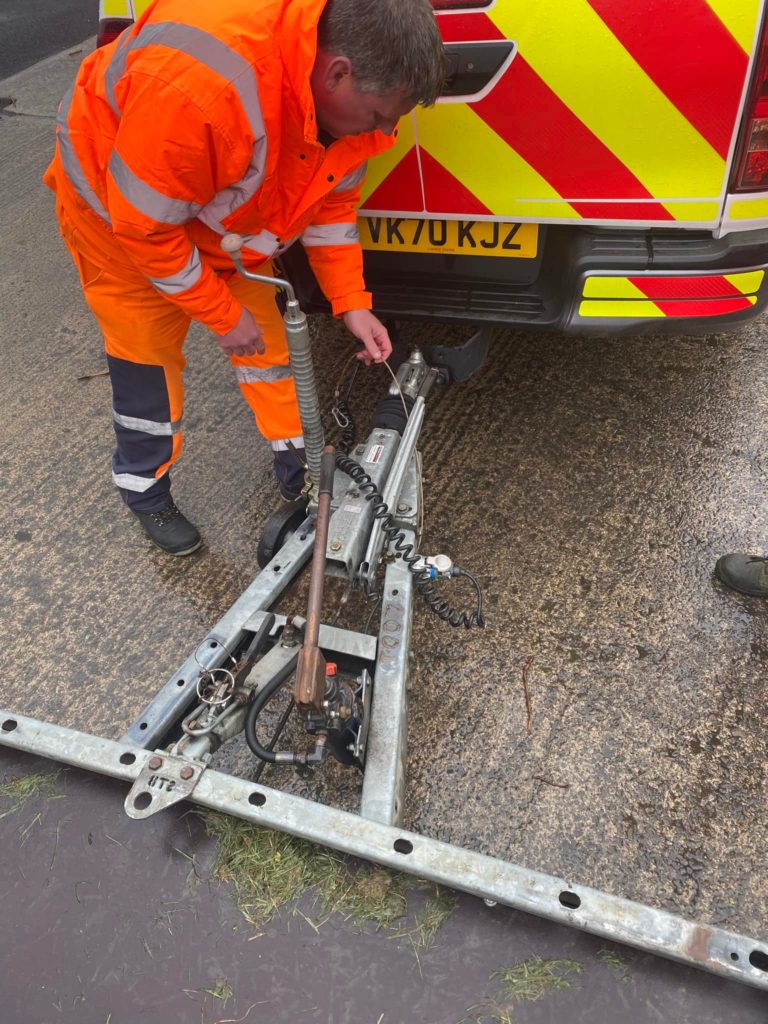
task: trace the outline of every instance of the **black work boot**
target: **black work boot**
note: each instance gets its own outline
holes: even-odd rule
[[[179,556],[190,554],[199,548],[202,542],[201,535],[194,525],[190,523],[177,507],[171,498],[167,505],[159,511],[145,512],[132,509],[133,514],[137,517],[148,536],[162,550],[172,555]]]
[[[273,456],[274,471],[280,493],[285,501],[295,501],[300,497],[305,483],[305,448],[297,448],[294,450],[289,450],[274,451]]]
[[[768,597],[768,558],[741,553],[731,553],[721,557],[716,564],[715,573],[719,580],[730,588],[751,596],[762,597]]]

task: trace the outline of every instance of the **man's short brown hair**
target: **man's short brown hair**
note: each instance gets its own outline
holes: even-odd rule
[[[430,0],[328,0],[319,22],[318,39],[321,47],[332,54],[347,57],[351,63],[354,82],[360,91],[385,96],[402,89],[414,104],[432,105],[439,95],[444,81],[444,62],[443,47]]]

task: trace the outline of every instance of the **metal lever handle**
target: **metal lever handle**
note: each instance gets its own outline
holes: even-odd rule
[[[230,255],[239,273],[247,279],[271,285],[286,292],[287,301],[287,317],[294,320],[300,311],[293,287],[287,280],[278,277],[256,274],[245,269],[242,263],[242,255],[241,251],[245,241],[241,235],[232,232],[223,237],[221,243],[221,248]]]

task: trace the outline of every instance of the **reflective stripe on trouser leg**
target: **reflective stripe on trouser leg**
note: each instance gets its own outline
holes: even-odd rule
[[[236,356],[231,358],[244,397],[253,411],[258,429],[269,442],[299,437],[302,433],[282,318],[276,303],[277,291],[271,287],[236,276],[227,282],[235,296],[253,315],[262,330],[266,350],[264,354],[247,357]],[[260,273],[270,273],[269,265],[260,269]]]
[[[100,270],[80,252],[73,252],[86,300],[103,332],[113,390],[113,416],[117,445],[113,460],[113,479],[129,507],[142,511],[156,511],[167,503],[170,486],[168,471],[182,450],[181,420],[183,407],[182,371],[185,364],[182,347],[190,319],[142,279],[129,281]]]
[[[179,454],[182,440],[179,425],[169,421],[170,408],[165,369],[161,366],[132,362],[107,355],[113,394],[113,421],[117,443],[112,462],[113,481],[120,488],[123,498],[130,507],[143,511],[157,511],[166,504],[170,490],[170,480],[167,469]],[[130,409],[132,414],[122,413],[119,409]]]

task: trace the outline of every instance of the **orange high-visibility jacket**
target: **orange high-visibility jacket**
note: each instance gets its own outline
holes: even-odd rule
[[[244,262],[253,268],[300,238],[335,314],[372,305],[364,284],[355,216],[367,158],[393,145],[395,140],[377,131],[338,140],[326,148],[318,142],[310,78],[317,47],[317,24],[325,0],[156,0],[130,30],[85,59],[58,115],[56,156],[44,179],[57,193],[59,217],[96,264],[143,276],[193,318],[222,334],[235,326],[242,309],[216,271],[232,271],[232,262],[220,248],[221,237],[232,230],[245,236]]]

